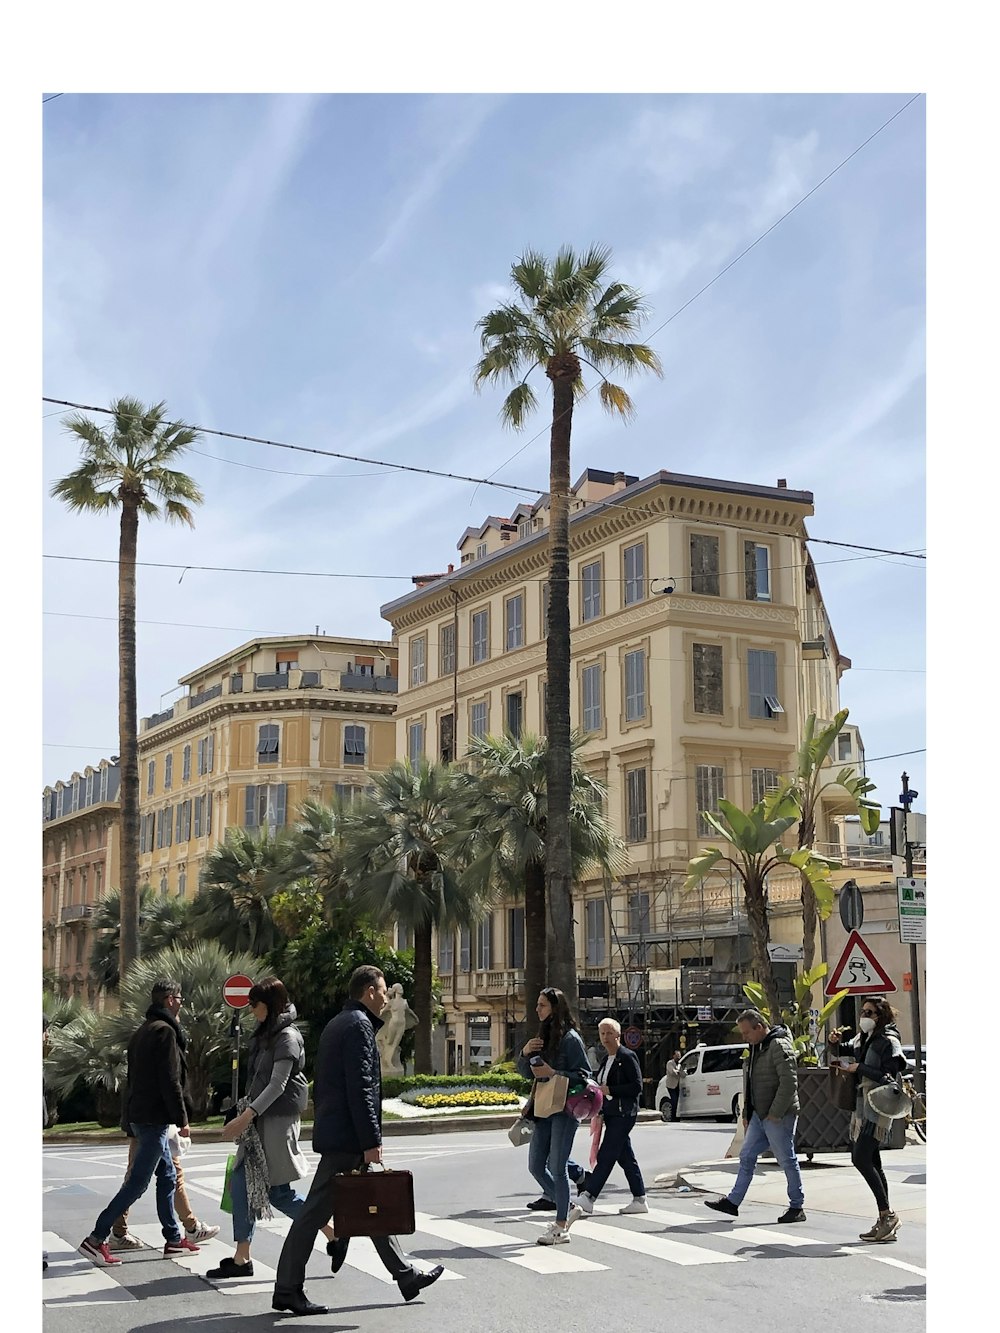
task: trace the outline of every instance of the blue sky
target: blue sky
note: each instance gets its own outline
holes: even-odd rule
[[[545,411],[518,437],[499,427],[500,392],[473,393],[477,318],[505,293],[510,262],[526,247],[611,245],[615,274],[648,294],[652,340],[664,364],[664,379],[634,382],[638,420],[624,428],[587,400],[574,417],[573,476],[589,465],[646,475],[660,468],[814,491],[813,536],[908,551],[925,547],[924,306],[925,101],[922,97],[665,329],[660,325],[907,101],[913,90],[891,94],[703,95],[64,95],[43,108],[43,393],[100,406],[121,393],[166,402],[172,414],[206,426],[322,448],[546,488]],[[464,527],[515,507],[516,494],[204,436],[187,466],[207,495],[194,531],[150,523],[140,533],[140,560],[380,576],[325,579],[140,569],[138,591],[139,715],[172,699],[178,676],[258,633],[389,634],[377,608],[407,590],[411,573],[447,566]],[[871,758],[924,748],[924,562],[815,545],[812,550],[840,648],[854,663],[841,688]],[[115,566],[43,561],[44,782],[117,751]],[[41,548],[51,554],[116,557],[116,521],[70,515],[46,498]],[[47,484],[73,467],[78,453],[56,414],[44,420],[42,479]],[[904,766],[926,805],[923,753],[871,765],[884,804],[894,803]]]

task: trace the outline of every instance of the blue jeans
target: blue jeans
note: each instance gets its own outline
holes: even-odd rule
[[[236,1243],[252,1242],[255,1231],[256,1220],[250,1213],[246,1185],[245,1162],[240,1162],[232,1171],[230,1179],[230,1190],[233,1208],[233,1234]],[[272,1186],[267,1194],[271,1205],[292,1219],[298,1216],[305,1202],[304,1197],[297,1194],[290,1183]]]
[[[547,1118],[535,1118],[533,1131],[528,1143],[528,1170],[542,1190],[544,1195],[556,1203],[556,1220],[565,1222],[568,1218],[570,1195],[570,1182],[567,1167],[578,1123],[575,1118],[565,1112],[559,1112]]]
[[[730,1202],[738,1206],[742,1201],[750,1185],[758,1157],[769,1148],[784,1171],[787,1183],[790,1208],[802,1208],[804,1200],[802,1178],[794,1146],[794,1142],[797,1114],[793,1112],[785,1115],[780,1122],[763,1119],[754,1111],[747,1127],[739,1159],[739,1170],[735,1184],[728,1196]]]
[[[169,1125],[131,1123],[131,1128],[138,1145],[130,1172],[117,1193],[99,1216],[91,1234],[102,1243],[108,1239],[115,1221],[143,1195],[155,1173],[156,1179],[156,1207],[164,1238],[172,1243],[181,1240],[181,1233],[173,1202],[176,1180],[176,1175],[167,1139]]]

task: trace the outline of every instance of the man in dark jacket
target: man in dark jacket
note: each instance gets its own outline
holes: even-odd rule
[[[772,1028],[758,1010],[745,1010],[737,1020],[741,1036],[748,1044],[749,1052],[744,1071],[744,1101],[742,1117],[745,1133],[736,1182],[726,1198],[706,1201],[706,1206],[729,1216],[735,1216],[752,1180],[757,1158],[769,1148],[784,1171],[788,1188],[789,1207],[777,1220],[783,1224],[806,1220],[802,1179],[794,1144],[798,1110],[797,1071],[795,1051],[787,1029],[780,1024]]]
[[[311,1189],[284,1242],[278,1263],[272,1308],[302,1315],[327,1313],[327,1307],[310,1302],[304,1292],[305,1267],[318,1231],[334,1212],[335,1174],[361,1169],[382,1161],[381,1100],[381,1070],[376,1038],[388,992],[383,973],[373,965],[356,968],[349,982],[349,999],[343,1010],[324,1027],[317,1052],[313,1084],[314,1110],[313,1149],[321,1155]],[[419,1272],[406,1259],[396,1237],[372,1237],[380,1258],[396,1281],[405,1300],[412,1300],[443,1273],[440,1265],[425,1273]],[[327,1247],[335,1274],[346,1259],[348,1239],[333,1240]]]
[[[580,1197],[568,1216],[571,1223],[593,1212],[593,1206],[616,1163],[622,1167],[633,1196],[630,1203],[619,1209],[620,1214],[648,1213],[643,1178],[631,1144],[630,1135],[637,1119],[642,1089],[642,1075],[637,1056],[621,1044],[621,1028],[617,1020],[607,1017],[599,1023],[599,1037],[606,1056],[596,1076],[604,1096],[602,1107],[603,1133],[593,1170],[580,1175],[576,1181]]]
[[[182,1236],[173,1204],[176,1176],[168,1141],[169,1126],[176,1123],[182,1136],[189,1136],[189,1111],[185,1093],[186,1067],[177,1017],[183,1000],[179,982],[163,977],[154,982],[145,1021],[130,1040],[127,1054],[128,1066],[125,1116],[138,1143],[132,1167],[118,1192],[97,1219],[95,1227],[78,1248],[100,1265],[119,1264],[123,1261],[111,1254],[107,1242],[113,1223],[143,1195],[155,1172],[157,1212],[166,1243],[163,1251],[167,1255],[198,1251],[199,1247]]]

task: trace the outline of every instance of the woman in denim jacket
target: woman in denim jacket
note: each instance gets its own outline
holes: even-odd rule
[[[547,986],[539,994],[536,1011],[540,1024],[539,1033],[525,1044],[517,1061],[517,1068],[521,1074],[543,1080],[562,1073],[574,1084],[591,1078],[591,1071],[585,1048],[563,991]],[[567,1169],[578,1121],[565,1110],[543,1118],[534,1117],[529,1109],[528,1114],[535,1124],[528,1146],[528,1165],[530,1173],[542,1189],[544,1199],[555,1204],[556,1218],[537,1242],[543,1246],[569,1242],[568,1220],[570,1195],[570,1177]],[[532,1065],[529,1061],[537,1055],[542,1062]]]

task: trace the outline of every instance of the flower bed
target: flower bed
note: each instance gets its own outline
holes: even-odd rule
[[[460,1092],[447,1092],[404,1095],[404,1100],[425,1109],[439,1109],[481,1107],[496,1107],[519,1106],[521,1099],[513,1092],[480,1089]]]

